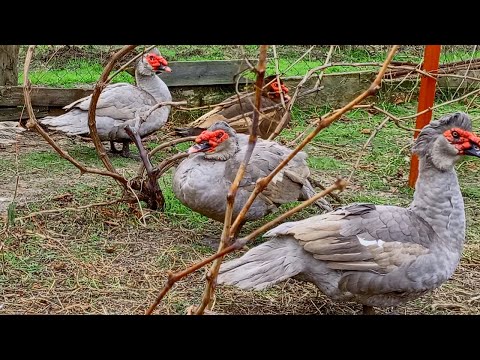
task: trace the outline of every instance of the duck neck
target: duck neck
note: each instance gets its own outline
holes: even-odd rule
[[[145,75],[141,74],[136,70],[135,77],[137,86],[141,88],[149,93],[154,97],[157,102],[171,101],[172,97],[169,90],[167,86],[158,76],[154,74],[150,75]]]
[[[226,161],[234,156],[239,150],[238,141],[236,137],[231,138],[218,146],[216,151],[212,153],[205,153],[204,158],[210,160]]]
[[[439,237],[444,241],[446,245],[454,250],[458,250],[462,248],[465,237],[465,215],[464,204],[457,177],[457,175],[453,166],[446,170],[441,170],[436,167],[428,156],[420,158],[419,176],[417,180],[415,188],[414,199],[410,207],[411,210],[430,224]]]

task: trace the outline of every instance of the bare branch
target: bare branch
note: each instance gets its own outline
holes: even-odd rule
[[[102,206],[106,206],[114,204],[121,202],[127,201],[129,200],[123,199],[117,199],[115,200],[97,203],[94,203],[77,207],[65,207],[57,209],[53,209],[43,210],[35,212],[33,212],[25,216],[16,218],[15,221],[18,221],[23,220],[44,214],[48,214],[61,212],[68,211],[79,211],[90,208],[95,207]]]
[[[181,138],[172,140],[159,145],[148,153],[148,157],[150,158],[155,154],[161,150],[168,147],[181,143],[195,140],[196,136],[191,136],[189,137]],[[143,163],[139,165],[139,169],[137,172],[137,176],[141,177],[142,176],[145,169],[145,167]]]
[[[290,154],[287,158],[286,158],[266,177],[258,180],[253,192],[251,194],[245,205],[240,212],[232,226],[232,234],[236,231],[244,219],[247,212],[260,192],[263,191],[274,177],[297,153],[303,149],[305,145],[311,141],[321,130],[329,126],[346,112],[366,98],[375,94],[379,89],[381,85],[381,81],[389,64],[398,48],[396,44],[390,51],[381,69],[370,87],[356,98],[342,108],[334,112],[328,117],[320,121],[316,129],[309,134]]]
[[[96,109],[98,101],[102,91],[107,86],[107,78],[113,68],[115,63],[127,53],[134,49],[137,45],[128,45],[123,47],[115,54],[112,57],[105,67],[98,82],[97,83],[93,91],[88,113],[88,124],[90,132],[90,136],[95,146],[97,152],[101,160],[108,171],[112,173],[117,173],[113,166],[99,137],[96,126]],[[124,187],[125,187],[124,183],[119,183]]]
[[[275,175],[311,140],[323,129],[327,127],[342,115],[369,96],[374,95],[381,86],[381,81],[389,64],[399,46],[393,46],[374,81],[369,88],[342,108],[334,112],[327,118],[321,120],[316,129],[305,138],[303,142],[294,149],[288,158],[283,161],[266,177],[258,180],[255,189],[237,217],[233,225],[231,225],[232,210],[236,190],[248,162],[247,155],[252,153],[255,145],[258,122],[259,109],[261,104],[261,86],[265,69],[266,57],[266,46],[262,46],[258,65],[256,93],[256,106],[257,110],[254,114],[252,130],[249,140],[249,147],[244,160],[239,168],[237,175],[227,197],[227,208],[225,218],[224,227],[218,252],[214,255],[203,261],[178,274],[185,276],[218,258],[212,266],[207,275],[207,285],[202,298],[202,303],[197,309],[196,314],[202,314],[209,304],[214,291],[219,268],[224,255],[241,247],[248,241],[267,228],[264,226],[246,237],[235,241],[227,248],[227,242],[234,238],[240,225],[244,221],[246,213],[260,191],[264,189]],[[312,203],[328,193],[336,189],[343,189],[346,185],[346,181],[338,180],[336,184],[321,192],[269,223],[268,226],[273,226],[289,216]],[[146,314],[150,314],[173,285],[180,277],[170,273],[167,283]]]
[[[104,171],[98,169],[86,167],[68,154],[68,152],[63,151],[48,134],[39,124],[35,116],[32,105],[30,96],[31,88],[31,83],[28,76],[30,64],[35,47],[35,45],[30,45],[27,51],[24,68],[24,85],[23,87],[25,103],[29,118],[25,126],[29,129],[33,129],[43,137],[55,150],[63,158],[71,163],[80,170],[81,174],[88,173],[98,174],[99,175],[112,177],[124,186],[127,184],[127,180],[122,176],[116,172]]]
[[[361,160],[365,153],[365,151],[371,142],[375,137],[380,130],[385,126],[390,119],[388,116],[374,129],[367,141],[365,143],[362,148],[355,164],[347,180],[348,183],[350,183],[353,176],[359,165]]]
[[[151,50],[156,47],[156,45],[152,45],[144,50],[144,51],[138,54],[131,59],[122,66],[113,74],[106,80],[107,85],[109,83],[110,83],[113,78],[126,69],[129,65],[142,56],[143,56],[143,54]]]
[[[152,314],[155,309],[166,294],[171,289],[174,284],[186,276],[190,274],[215,260],[220,259],[225,255],[234,251],[241,249],[249,240],[253,239],[262,232],[267,230],[279,223],[281,221],[329,193],[337,189],[342,191],[346,185],[346,181],[338,179],[336,183],[320,193],[317,194],[306,202],[301,204],[300,205],[284,214],[280,217],[266,224],[253,233],[244,238],[236,240],[234,243],[226,247],[214,254],[182,271],[176,273],[168,272],[168,278],[166,283],[153,303],[145,313],[147,315]],[[206,309],[195,308],[195,314],[199,314],[199,310],[203,312]]]
[[[256,144],[262,96],[262,91],[266,67],[267,45],[261,45],[258,64],[256,69],[257,75],[255,87],[255,110],[253,115],[250,135],[247,149],[243,160],[239,167],[235,178],[229,190],[227,197],[227,202],[223,232],[222,230],[221,241],[218,250],[220,253],[227,245],[229,240],[235,232],[231,228],[231,224],[235,199],[237,190],[242,179]],[[205,309],[209,306],[215,287],[219,269],[223,256],[214,262],[207,275],[207,282],[201,304],[197,309],[196,314],[202,314]]]

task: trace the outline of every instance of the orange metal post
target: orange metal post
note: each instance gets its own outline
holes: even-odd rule
[[[417,112],[420,112],[433,106],[435,97],[436,83],[436,79],[422,75]],[[427,45],[425,48],[423,64],[423,69],[427,72],[434,72],[438,70],[441,45]],[[418,157],[412,154],[410,166],[409,182],[409,186],[413,188],[415,187],[415,183],[418,176]],[[432,114],[431,110],[417,116],[416,123],[416,128],[421,129],[430,122]],[[414,138],[418,137],[418,132],[414,132]]]

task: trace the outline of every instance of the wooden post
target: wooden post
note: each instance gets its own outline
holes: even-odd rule
[[[18,84],[18,68],[17,70],[18,63],[19,45],[0,45],[0,86],[6,85],[10,86],[14,86]]]
[[[432,107],[434,103],[436,86],[437,80],[430,77],[422,75],[419,96],[417,112],[419,112]],[[426,45],[424,53],[423,70],[427,72],[434,72],[438,70],[441,45]],[[416,180],[418,176],[418,166],[419,164],[417,155],[412,154],[410,166],[409,185],[413,189],[415,186]],[[432,114],[431,110],[417,116],[416,123],[416,128],[421,129],[430,122]],[[418,132],[414,132],[414,139],[418,136]]]

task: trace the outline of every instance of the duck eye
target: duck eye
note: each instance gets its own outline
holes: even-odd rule
[[[458,138],[459,136],[458,132],[456,131],[452,131],[451,135],[455,138]]]

